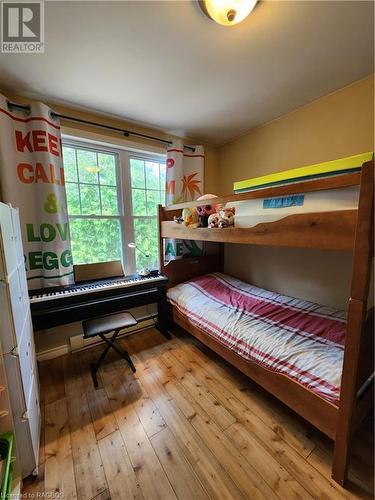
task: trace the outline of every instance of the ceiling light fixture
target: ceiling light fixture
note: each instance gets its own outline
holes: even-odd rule
[[[254,8],[258,0],[197,0],[202,11],[211,19],[221,25],[228,26],[237,24],[245,19],[251,12]]]

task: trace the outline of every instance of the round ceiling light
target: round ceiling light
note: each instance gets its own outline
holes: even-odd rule
[[[199,0],[199,4],[203,12],[210,18],[219,24],[226,26],[229,26],[237,24],[245,19],[251,12],[254,8],[258,0]]]

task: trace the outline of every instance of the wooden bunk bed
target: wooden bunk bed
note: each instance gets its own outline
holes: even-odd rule
[[[250,228],[229,228],[223,229],[187,228],[172,221],[174,216],[180,216],[184,207],[198,206],[202,202],[192,202],[166,207],[159,206],[159,246],[161,258],[160,271],[168,276],[170,287],[201,275],[223,271],[223,243],[229,243],[323,249],[352,252],[352,278],[348,304],[340,395],[337,403],[329,401],[288,377],[264,368],[261,364],[245,359],[200,328],[191,324],[177,308],[172,306],[173,321],[220,355],[335,441],[332,474],[334,480],[344,487],[347,477],[348,459],[352,435],[373,405],[373,308],[368,311],[367,306],[373,254],[374,160],[363,163],[360,171],[238,194],[216,199],[217,203],[229,203],[259,198],[274,197],[317,191],[359,186],[359,200],[357,209],[290,215],[278,221],[262,223]],[[185,258],[164,263],[163,252],[163,238],[205,241],[205,255]]]

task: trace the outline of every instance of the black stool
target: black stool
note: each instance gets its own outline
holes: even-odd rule
[[[134,373],[136,369],[127,351],[120,350],[115,344],[116,337],[122,329],[137,325],[136,319],[129,312],[123,312],[99,317],[93,319],[85,320],[82,323],[84,334],[84,338],[91,338],[98,335],[107,345],[96,363],[90,365],[92,377],[95,388],[99,387],[96,374],[100,366],[111,347],[128,363]],[[113,331],[113,335],[108,339],[105,334]]]

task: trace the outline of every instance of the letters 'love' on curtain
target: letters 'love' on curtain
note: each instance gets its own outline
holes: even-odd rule
[[[29,288],[37,288],[69,284],[72,280],[72,260],[62,157],[60,126],[59,122],[51,116],[49,108],[41,103],[31,105],[30,112],[19,110],[8,105],[7,99],[0,95],[0,181],[2,200],[19,208],[26,269]]]
[[[169,205],[194,200],[203,194],[204,168],[204,150],[203,146],[191,146],[195,151],[184,148],[182,143],[177,143],[167,150],[166,171],[166,205]],[[166,261],[181,257],[184,255],[201,255],[203,246],[199,242],[184,240],[178,240],[166,239],[164,243],[164,257]]]

